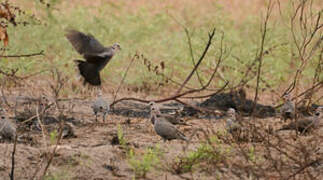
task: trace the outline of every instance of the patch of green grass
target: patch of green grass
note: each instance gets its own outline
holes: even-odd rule
[[[248,156],[251,161],[254,162],[256,161],[256,157],[254,147],[253,146],[249,148]]]
[[[118,131],[117,133],[119,141],[121,147],[126,150],[126,153],[127,161],[130,166],[134,172],[135,174],[135,178],[144,178],[149,171],[160,162],[160,158],[162,155],[159,145],[154,146],[156,147],[151,148],[147,148],[144,153],[136,153],[135,149],[131,148],[127,143],[127,141],[125,137],[124,136],[122,128],[118,124]]]
[[[175,163],[175,172],[179,174],[188,172],[192,172],[195,170],[193,169],[202,168],[206,168],[211,165],[219,163],[226,159],[229,155],[231,150],[227,147],[223,147],[217,137],[215,136],[211,138],[211,142],[216,144],[216,146],[212,145],[208,143],[201,143],[199,147],[196,150],[188,152],[187,155],[179,157],[178,158]],[[204,167],[201,166],[203,165]]]
[[[124,136],[122,127],[118,124],[117,136],[119,141],[119,143],[123,148],[128,149],[127,145],[127,141],[125,137]]]
[[[262,156],[257,153],[259,151],[255,151],[255,149],[252,145],[249,149],[249,151],[247,153],[248,157],[250,161],[256,164],[256,163],[260,163],[264,162],[264,160]]]
[[[11,60],[7,59],[1,60],[0,65],[10,68],[19,68],[21,74],[29,73],[39,70],[46,69],[56,66],[70,77],[74,77],[75,73],[72,60],[82,58],[72,47],[64,36],[65,29],[72,28],[92,34],[105,45],[110,45],[116,42],[121,43],[122,51],[115,56],[102,73],[103,81],[107,81],[112,84],[118,84],[122,78],[122,72],[128,64],[131,57],[137,52],[144,55],[148,59],[158,65],[162,60],[166,65],[164,73],[178,81],[183,80],[192,69],[192,64],[185,32],[180,23],[186,26],[190,32],[195,59],[197,60],[204,48],[208,38],[207,33],[215,26],[217,30],[215,38],[209,52],[201,66],[201,74],[205,82],[215,64],[215,60],[219,57],[220,37],[224,31],[224,44],[227,51],[226,58],[222,65],[221,73],[232,84],[238,83],[241,79],[247,65],[255,59],[259,49],[261,37],[260,27],[261,21],[260,14],[250,15],[241,22],[233,21],[227,11],[217,2],[207,5],[207,15],[201,13],[200,8],[205,8],[205,4],[201,2],[198,6],[191,2],[183,4],[179,12],[177,5],[171,3],[157,8],[155,2],[144,3],[139,7],[132,8],[126,1],[120,1],[103,3],[99,6],[87,6],[81,3],[77,4],[73,3],[73,7],[69,9],[69,2],[57,1],[48,9],[35,0],[33,4],[27,1],[19,2],[34,7],[32,12],[42,21],[41,25],[29,20],[31,24],[25,27],[21,26],[15,27],[10,25],[8,30],[10,41],[8,54],[25,54],[45,50],[45,56],[24,58],[17,60]],[[286,83],[295,72],[299,62],[295,60],[296,50],[289,27],[284,24],[289,23],[288,17],[292,6],[284,6],[282,13],[283,18],[272,18],[268,25],[269,29],[265,43],[265,50],[271,50],[264,57],[262,73],[264,80],[273,88],[277,87],[282,83]],[[157,82],[162,80],[147,70],[143,64],[143,59],[138,59],[134,64],[125,81],[125,85],[144,87],[149,86],[158,86]],[[314,72],[318,60],[316,53],[304,71],[304,84],[309,83]],[[223,85],[223,80],[216,79],[211,86],[218,86]],[[190,86],[194,86],[198,84],[197,78],[193,77]],[[255,86],[255,79],[248,84]],[[28,16],[21,16],[22,19],[28,19]],[[301,34],[297,32],[297,36],[301,37]],[[265,87],[262,82],[260,87]]]
[[[145,178],[147,173],[154,167],[157,166],[160,161],[161,152],[159,147],[157,146],[153,148],[147,148],[145,152],[142,154],[136,154],[134,150],[130,149],[130,150],[128,153],[128,162],[135,174],[135,177],[140,178]]]
[[[61,170],[57,171],[50,173],[44,177],[44,180],[64,180],[62,179],[67,180],[71,180],[72,178],[71,174],[66,170]]]
[[[57,130],[54,130],[50,132],[50,142],[52,145],[56,144],[57,140],[58,133]]]

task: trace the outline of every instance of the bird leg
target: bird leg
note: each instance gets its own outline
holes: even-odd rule
[[[97,119],[98,115],[99,114],[95,113],[95,120],[97,123]]]
[[[105,124],[106,113],[104,113],[103,116],[103,121]]]

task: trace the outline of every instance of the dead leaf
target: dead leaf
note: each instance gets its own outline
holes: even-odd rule
[[[161,61],[160,64],[162,70],[166,69],[165,68],[165,65],[164,61]]]
[[[4,47],[8,46],[9,40],[6,28],[0,25],[0,41],[3,41],[4,45]]]
[[[1,4],[0,5],[0,18],[4,18],[8,20],[7,21],[11,22],[12,24],[16,26],[17,25],[15,21],[15,14],[11,13],[11,11],[8,3],[3,3]]]

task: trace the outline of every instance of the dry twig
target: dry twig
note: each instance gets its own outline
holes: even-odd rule
[[[37,56],[44,55],[44,51],[43,50],[39,51],[41,52],[28,54],[18,55],[0,55],[0,57],[9,58],[17,58],[28,57]]]

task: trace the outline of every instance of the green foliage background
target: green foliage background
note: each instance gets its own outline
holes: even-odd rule
[[[27,54],[44,50],[46,55],[42,57],[25,58],[18,60],[2,60],[0,64],[10,68],[19,68],[21,73],[37,72],[37,70],[49,68],[54,65],[70,76],[74,76],[73,59],[81,58],[66,39],[63,34],[67,28],[74,28],[83,32],[90,33],[107,46],[117,42],[121,44],[122,50],[109,64],[103,71],[103,79],[114,84],[118,84],[122,78],[122,73],[135,53],[143,54],[145,58],[157,65],[163,61],[166,65],[165,74],[179,81],[183,80],[187,74],[191,71],[192,63],[186,35],[183,26],[187,28],[191,35],[194,58],[198,59],[204,48],[208,38],[208,33],[215,27],[217,31],[215,40],[201,68],[204,83],[214,67],[220,51],[219,49],[222,32],[224,33],[224,45],[226,49],[225,60],[220,71],[225,79],[230,81],[231,85],[240,81],[247,65],[254,60],[259,49],[261,38],[261,24],[265,13],[265,9],[259,10],[259,14],[247,15],[240,21],[234,20],[230,14],[216,1],[208,4],[206,13],[204,6],[196,7],[189,3],[183,5],[179,11],[177,5],[167,4],[166,6],[156,7],[156,2],[143,4],[139,7],[131,7],[124,1],[105,1],[100,6],[79,4],[62,1],[50,1],[51,6],[48,8],[37,0],[31,1],[24,0],[18,3],[26,6],[27,15],[18,16],[18,19],[29,19],[30,25],[14,27],[10,25],[8,31],[10,39],[10,49],[6,54]],[[268,33],[265,44],[265,49],[270,51],[264,58],[263,78],[274,88],[285,83],[294,75],[299,64],[296,47],[290,31],[289,20],[292,10],[291,2],[279,13],[276,5],[269,23]],[[140,86],[144,84],[154,84],[161,79],[148,70],[143,64],[143,59],[139,59],[131,69],[125,83],[129,85]],[[318,60],[318,52],[312,56],[306,67],[302,81],[304,85],[311,83]],[[216,78],[212,85],[217,87],[224,84],[223,80]],[[42,21],[40,23],[29,17],[33,14]],[[196,77],[190,82],[192,86],[198,86]],[[301,34],[296,29],[296,33],[301,39]],[[256,80],[252,80],[249,85],[254,85]]]

